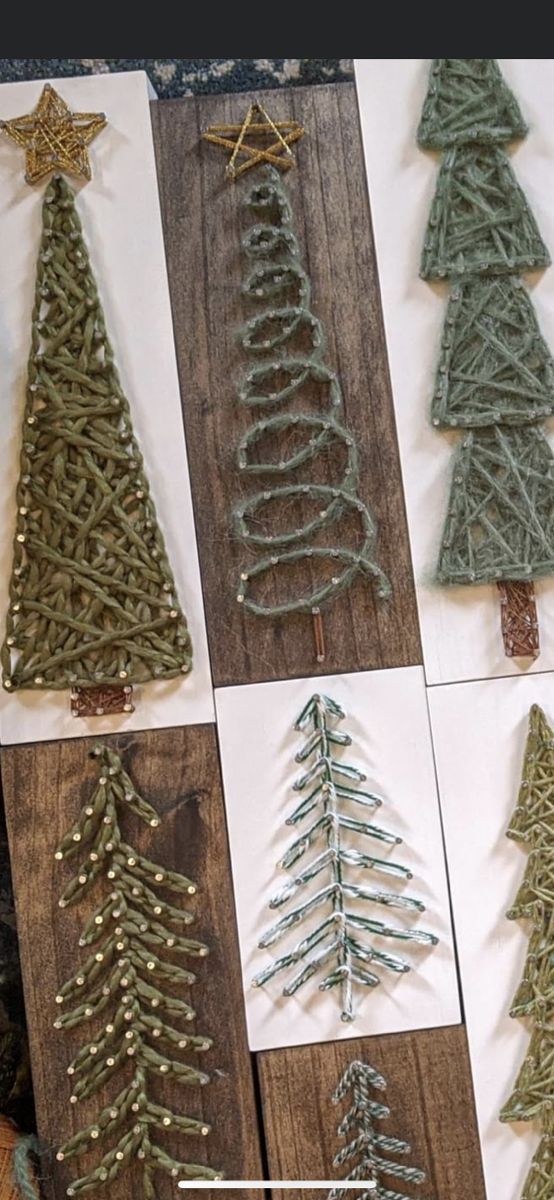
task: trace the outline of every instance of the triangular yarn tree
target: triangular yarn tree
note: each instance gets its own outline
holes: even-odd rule
[[[130,814],[154,829],[161,823],[154,809],[138,794],[117,752],[101,745],[92,752],[98,763],[98,778],[89,802],[62,840],[54,858],[79,863],[59,902],[62,908],[78,903],[103,881],[108,887],[85,923],[79,944],[89,953],[55,998],[61,1012],[54,1023],[56,1029],[72,1029],[95,1022],[95,1028],[67,1069],[73,1090],[69,1100],[74,1106],[112,1086],[112,1096],[103,1105],[94,1121],[77,1132],[56,1154],[60,1163],[101,1149],[100,1160],[66,1189],[69,1196],[78,1196],[103,1185],[108,1186],[136,1163],[141,1168],[142,1200],[156,1200],[155,1176],[160,1171],[175,1179],[222,1179],[222,1175],[208,1166],[176,1158],[162,1145],[165,1132],[189,1140],[207,1136],[211,1129],[202,1119],[169,1110],[160,1101],[155,1079],[173,1081],[191,1088],[208,1085],[210,1076],[198,1066],[183,1062],[183,1050],[197,1057],[210,1049],[212,1040],[178,1027],[194,1020],[195,1011],[182,996],[197,979],[180,961],[206,957],[209,949],[186,932],[194,916],[163,898],[164,893],[177,898],[195,895],[197,886],[189,879],[146,858],[126,841],[122,824]]]
[[[529,718],[529,726],[518,802],[507,832],[509,837],[522,843],[529,852],[527,867],[514,904],[507,914],[509,918],[528,918],[533,924],[523,975],[510,1011],[511,1016],[528,1018],[532,1023],[531,1040],[511,1095],[504,1105],[499,1118],[504,1122],[537,1121],[542,1131],[543,1137],[527,1178],[521,1200],[550,1200],[554,1162],[554,1127],[552,1113],[554,1089],[554,734],[539,706],[533,705]]]
[[[418,143],[424,148],[439,149],[470,142],[498,145],[526,136],[527,128],[516,100],[504,81],[495,60],[487,59],[444,59],[435,61],[432,68],[429,86],[418,131]]]
[[[118,375],[95,280],[76,207],[74,192],[61,175],[54,175],[45,189],[42,212],[42,235],[37,268],[17,502],[17,519],[6,633],[1,655],[4,688],[10,692],[26,689],[72,689],[72,710],[76,716],[132,710],[132,686],[155,679],[166,680],[188,674],[191,667],[191,641],[177,594],[126,399]]]
[[[381,948],[372,939],[390,939],[430,946],[438,944],[436,935],[379,919],[371,910],[392,908],[410,914],[424,912],[423,902],[396,891],[367,887],[349,878],[350,869],[357,867],[404,882],[413,878],[410,870],[383,852],[378,855],[359,846],[360,840],[380,843],[384,848],[400,844],[403,839],[372,821],[372,812],[383,803],[375,793],[359,788],[367,776],[357,767],[336,757],[337,748],[351,746],[352,738],[335,727],[346,714],[330,696],[315,693],[305,705],[294,728],[306,732],[306,743],[296,756],[296,761],[307,766],[293,786],[295,791],[305,793],[286,823],[301,828],[278,865],[295,873],[270,901],[270,909],[286,908],[285,915],[259,940],[260,949],[270,948],[296,927],[303,928],[300,941],[253,978],[254,986],[263,986],[283,971],[293,975],[283,989],[283,996],[293,996],[310,978],[328,970],[319,984],[319,990],[338,989],[343,1022],[354,1020],[353,990],[356,985],[372,989],[380,983],[379,968],[402,974],[411,969],[406,959]],[[318,890],[290,908],[290,901],[297,898],[317,878]],[[298,867],[312,846],[314,855]]]
[[[506,655],[537,657],[539,650],[538,622],[532,580],[554,574],[554,510],[551,499],[554,482],[554,456],[539,424],[554,411],[554,367],[550,352],[540,333],[529,295],[518,275],[550,265],[550,256],[503,147],[508,142],[527,133],[519,108],[493,60],[444,60],[435,61],[418,136],[420,146],[444,151],[423,248],[421,274],[425,280],[450,280],[451,286],[432,407],[432,424],[442,429],[461,429],[466,432],[455,458],[450,498],[439,555],[437,581],[446,585],[497,583],[500,593],[503,638]]]
[[[328,1200],[343,1200],[353,1196],[358,1200],[407,1200],[406,1192],[397,1190],[402,1182],[410,1187],[421,1185],[426,1179],[424,1171],[403,1161],[412,1153],[410,1143],[389,1134],[381,1132],[379,1123],[390,1116],[390,1110],[378,1097],[387,1088],[386,1080],[379,1072],[364,1062],[356,1060],[347,1067],[332,1097],[332,1102],[339,1105],[348,1095],[352,1105],[338,1126],[338,1137],[346,1138],[352,1135],[352,1139],[336,1154],[333,1164],[336,1168],[347,1167],[346,1181],[360,1181],[361,1193],[338,1186],[329,1191]],[[375,1186],[362,1190],[367,1183]]]

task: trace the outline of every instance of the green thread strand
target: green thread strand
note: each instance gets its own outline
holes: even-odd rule
[[[39,1157],[39,1143],[35,1135],[25,1135],[18,1138],[13,1152],[13,1181],[21,1200],[40,1200],[40,1194],[36,1176],[34,1163]]]
[[[196,885],[188,878],[155,863],[133,849],[122,837],[119,818],[132,814],[153,829],[161,823],[154,809],[138,794],[117,753],[102,745],[93,751],[100,772],[92,796],[60,843],[54,857],[78,864],[59,901],[61,908],[81,901],[101,877],[109,883],[110,892],[94,909],[82,930],[80,946],[92,949],[76,973],[63,984],[56,999],[61,1014],[54,1023],[57,1029],[70,1029],[103,1017],[92,1040],[85,1043],[68,1066],[74,1105],[96,1094],[124,1074],[128,1077],[122,1089],[102,1108],[95,1121],[75,1134],[58,1152],[58,1160],[64,1161],[110,1141],[97,1166],[66,1189],[69,1196],[77,1196],[111,1183],[138,1160],[143,1167],[142,1200],[155,1200],[154,1173],[162,1170],[174,1178],[218,1179],[223,1175],[209,1167],[173,1158],[158,1144],[157,1134],[169,1130],[203,1138],[210,1130],[203,1120],[172,1112],[153,1100],[149,1093],[149,1076],[172,1079],[192,1087],[207,1085],[210,1075],[174,1056],[179,1050],[201,1055],[212,1047],[211,1039],[186,1032],[172,1024],[174,1019],[194,1020],[194,1008],[166,988],[191,987],[197,975],[171,958],[204,958],[209,948],[183,932],[193,919],[192,914],[160,898],[159,891],[182,897],[196,894]]]
[[[311,916],[321,920],[305,932],[296,946],[254,977],[253,986],[263,986],[277,975],[301,967],[283,989],[283,996],[293,996],[306,982],[331,963],[331,969],[319,985],[320,990],[336,989],[340,992],[341,1018],[345,1023],[354,1020],[353,985],[373,988],[381,982],[373,966],[405,974],[410,968],[406,960],[360,940],[363,934],[432,946],[439,941],[435,935],[388,923],[362,913],[360,903],[398,909],[408,913],[425,911],[422,902],[395,892],[372,890],[348,880],[348,867],[356,867],[404,881],[413,878],[409,870],[393,860],[362,851],[354,844],[361,835],[386,845],[400,845],[402,839],[365,817],[382,803],[379,796],[358,787],[367,777],[358,768],[336,758],[336,747],[350,746],[352,738],[334,727],[345,713],[329,696],[316,694],[307,702],[294,727],[308,732],[304,747],[296,754],[297,763],[311,763],[294,784],[295,791],[304,795],[286,823],[302,829],[281,859],[280,867],[295,873],[270,901],[270,909],[285,909],[285,913],[259,942],[260,950],[271,947],[293,928],[303,928]],[[315,894],[291,908],[289,902],[297,897],[306,885],[323,876],[325,883]],[[316,854],[299,868],[295,867],[313,846]],[[312,822],[307,828],[304,823],[308,817]]]
[[[248,320],[240,334],[243,351],[255,359],[238,388],[239,401],[259,415],[238,444],[238,467],[244,480],[253,475],[263,481],[263,487],[236,505],[233,514],[233,532],[244,545],[262,556],[242,568],[236,600],[257,615],[278,616],[296,612],[317,612],[337,598],[362,572],[374,579],[381,598],[390,594],[390,585],[375,559],[376,530],[372,515],[359,496],[359,459],[355,440],[341,422],[342,395],[338,377],[324,362],[325,340],[321,323],[310,310],[310,281],[299,259],[299,246],[293,230],[289,200],[278,172],[267,166],[262,181],[250,189],[245,200],[249,212],[265,219],[252,225],[243,239],[244,252],[253,266],[244,284],[245,295],[262,309]],[[275,603],[258,601],[251,593],[253,581],[274,573],[276,569],[311,561],[315,569],[331,563],[332,575],[313,583],[304,594]],[[313,505],[315,512],[282,532],[264,531],[275,503]],[[309,469],[323,459],[342,451],[346,461],[336,484],[317,483]],[[357,548],[316,542],[346,516],[357,531]],[[321,413],[301,412],[293,407],[313,384],[326,392],[326,410]],[[277,445],[286,445],[288,435],[300,433],[303,441],[274,460],[264,459],[264,445],[270,437]]]
[[[554,412],[554,370],[552,357],[540,331],[527,290],[516,276],[525,270],[548,266],[551,260],[501,144],[526,132],[518,107],[493,60],[442,60],[435,61],[419,134],[420,144],[445,149],[424,244],[421,273],[425,279],[451,278],[452,284],[442,339],[431,411],[432,424],[441,429],[465,429],[464,439],[454,454],[450,495],[436,569],[437,582],[444,585],[529,581],[554,573],[554,513],[552,502],[554,455],[538,424]]]
[[[187,674],[191,667],[191,640],[177,594],[138,445],[133,432],[128,402],[120,383],[72,190],[62,177],[54,177],[44,195],[41,249],[38,260],[20,473],[17,494],[17,520],[5,640],[0,654],[4,687],[57,689],[81,686],[139,683]]]
[[[451,146],[470,143],[500,145],[526,136],[527,127],[513,93],[506,85],[495,61],[491,59],[436,59],[432,65],[429,86],[417,135],[418,143],[422,148],[441,150]]]
[[[522,1193],[522,1200],[551,1200],[554,1163],[554,1131],[552,1121],[554,1085],[554,968],[554,734],[539,705],[533,705],[529,715],[529,724],[518,800],[507,831],[508,837],[522,844],[528,853],[526,870],[514,902],[507,915],[510,919],[526,919],[531,922],[531,934],[523,974],[510,1010],[511,1017],[529,1019],[532,1024],[531,1040],[513,1089],[500,1114],[501,1122],[537,1122],[543,1136],[532,1162]]]
[[[359,1180],[361,1189],[368,1183],[377,1184],[376,1188],[362,1191],[357,1200],[407,1200],[406,1194],[390,1189],[386,1181],[390,1179],[418,1186],[426,1180],[424,1171],[401,1160],[412,1152],[409,1143],[396,1137],[383,1134],[376,1123],[390,1117],[390,1109],[374,1097],[376,1093],[384,1091],[387,1085],[383,1076],[368,1064],[355,1060],[347,1067],[332,1097],[333,1104],[340,1104],[348,1095],[353,1103],[338,1126],[338,1136],[344,1139],[353,1133],[354,1137],[335,1156],[333,1166],[338,1169],[345,1166],[350,1169],[344,1178],[349,1181]],[[338,1186],[329,1192],[327,1200],[340,1200],[353,1194],[350,1190]],[[389,1158],[389,1154],[400,1156],[399,1162]]]

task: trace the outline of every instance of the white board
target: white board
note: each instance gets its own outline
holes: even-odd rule
[[[438,174],[438,157],[418,150],[416,132],[427,87],[430,60],[361,60],[354,62],[397,425],[427,682],[431,684],[522,673],[522,665],[505,657],[501,638],[498,593],[494,586],[440,588],[432,582],[450,487],[454,448],[461,436],[440,434],[430,425],[429,412],[446,304],[446,287],[432,286],[418,278],[421,247]],[[506,80],[514,92],[531,129],[526,140],[514,147],[513,167],[554,258],[554,60],[498,60]],[[542,646],[540,658],[527,671],[554,669],[554,582],[551,578],[536,585]],[[553,266],[533,279],[532,297],[544,335],[554,353],[554,270]]]
[[[252,1050],[452,1024],[460,1020],[439,812],[422,668],[407,668],[216,689],[216,703],[245,996],[249,1044]],[[259,938],[280,916],[267,905],[290,873],[275,866],[301,827],[286,826],[284,822],[301,797],[291,788],[302,769],[293,759],[305,738],[291,727],[308,699],[317,691],[329,693],[347,712],[339,727],[352,736],[353,746],[340,750],[337,756],[364,769],[369,781],[364,786],[379,793],[384,801],[375,818],[378,824],[403,838],[404,845],[389,847],[368,838],[357,839],[358,848],[397,860],[412,869],[415,878],[400,888],[387,876],[352,868],[352,879],[368,886],[402,891],[425,902],[426,911],[407,923],[438,935],[440,943],[432,948],[375,937],[375,945],[410,960],[413,970],[401,977],[379,968],[382,982],[375,990],[355,989],[356,1020],[342,1023],[337,989],[321,993],[311,980],[291,998],[282,997],[282,987],[291,977],[280,975],[260,989],[251,986],[252,977],[295,944],[311,924],[292,930],[270,950],[258,950]],[[403,925],[403,913],[372,905],[371,916]],[[298,901],[311,895],[313,883],[297,896]]]
[[[498,1113],[509,1096],[529,1043],[530,1024],[507,1015],[522,974],[528,945],[529,929],[524,922],[506,920],[505,913],[513,902],[526,865],[527,853],[504,835],[517,800],[526,739],[529,709],[534,702],[540,704],[551,722],[554,718],[554,679],[548,673],[523,679],[509,678],[429,689],[429,699],[457,943],[488,1200],[518,1200],[538,1141],[538,1134],[527,1124],[510,1125],[499,1123]]]
[[[93,179],[80,189],[77,202],[121,379],[126,392],[181,601],[189,623],[194,651],[193,671],[187,679],[149,684],[135,690],[137,705],[134,714],[85,720],[70,717],[68,692],[27,691],[10,695],[0,688],[0,741],[12,743],[204,722],[214,720],[210,670],[178,380],[149,107],[148,81],[144,71],[50,80],[74,111],[105,111],[109,124],[90,146]],[[35,282],[35,267],[40,235],[43,187],[29,187],[24,181],[25,154],[5,136],[0,136],[0,455],[3,469],[0,475],[0,635],[3,639],[15,519],[15,493]],[[0,118],[8,119],[32,110],[38,101],[44,81],[0,85]]]

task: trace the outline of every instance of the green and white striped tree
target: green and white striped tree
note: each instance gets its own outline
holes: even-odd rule
[[[391,924],[372,915],[373,906],[396,909],[409,913],[424,912],[423,902],[396,892],[366,887],[348,878],[350,868],[360,868],[403,881],[413,878],[410,869],[387,857],[375,856],[355,844],[362,836],[387,846],[397,846],[403,840],[366,817],[382,804],[381,797],[358,786],[367,779],[362,770],[337,758],[337,749],[351,745],[351,737],[334,727],[345,715],[341,707],[328,695],[316,694],[307,702],[294,727],[307,733],[306,743],[296,756],[297,763],[309,764],[294,784],[295,791],[306,793],[286,822],[301,828],[278,865],[289,871],[314,847],[315,853],[272,898],[269,908],[288,910],[260,941],[260,949],[270,948],[294,927],[303,928],[302,939],[290,950],[254,977],[254,986],[264,986],[277,974],[300,967],[282,990],[289,997],[323,969],[331,966],[319,985],[320,990],[338,989],[341,997],[341,1017],[346,1023],[354,1018],[353,985],[373,988],[379,984],[378,967],[402,974],[411,968],[407,960],[379,948],[366,935],[433,946],[439,939],[433,934]],[[315,878],[321,882],[319,890],[291,908],[290,904]]]

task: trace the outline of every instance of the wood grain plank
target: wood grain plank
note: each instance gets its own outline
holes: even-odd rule
[[[214,1037],[214,1047],[203,1060],[213,1079],[206,1089],[180,1090],[178,1084],[164,1084],[161,1096],[178,1111],[189,1111],[213,1125],[210,1137],[178,1143],[183,1157],[193,1155],[223,1170],[228,1178],[261,1179],[260,1153],[250,1054],[247,1049],[231,881],[214,728],[202,726],[117,736],[103,739],[119,749],[137,787],[164,818],[158,831],[139,830],[139,822],[131,818],[127,827],[130,840],[158,862],[189,874],[199,885],[194,933],[210,945],[210,958],[200,963],[192,995],[198,1015],[194,1028]],[[39,1132],[49,1147],[56,1147],[98,1112],[98,1100],[74,1107],[68,1104],[70,1090],[65,1067],[83,1040],[83,1030],[68,1033],[51,1028],[56,1015],[54,999],[60,983],[73,973],[83,953],[77,946],[82,921],[91,910],[92,896],[74,909],[59,910],[58,898],[71,873],[66,863],[54,862],[54,848],[88,797],[98,769],[90,757],[91,741],[86,739],[4,749],[1,762],[8,826]],[[69,1177],[77,1174],[56,1163],[52,1153],[52,1175],[47,1188],[50,1200],[62,1200]],[[110,1200],[129,1200],[140,1193],[129,1174],[110,1190]],[[175,1200],[176,1184],[158,1175],[160,1200]],[[240,1120],[229,1120],[232,1113],[240,1113]]]
[[[230,535],[230,513],[242,493],[235,462],[235,446],[251,418],[236,403],[235,384],[246,364],[235,333],[247,315],[241,290],[244,262],[239,243],[244,228],[241,201],[255,172],[247,172],[235,185],[224,181],[225,153],[201,140],[201,131],[214,122],[240,122],[255,95],[212,96],[154,103],[152,110],[174,323],[213,672],[215,685],[421,663],[419,635],[377,273],[354,85],[344,84],[264,93],[264,104],[275,119],[297,118],[306,128],[306,135],[296,148],[299,166],[286,175],[303,257],[313,284],[313,310],[322,320],[327,342],[326,362],[338,369],[345,397],[345,422],[358,439],[362,463],[360,494],[369,504],[379,527],[379,560],[394,585],[390,602],[376,601],[370,582],[361,578],[324,615],[327,657],[319,666],[315,661],[311,617],[299,613],[278,619],[252,616],[236,603],[237,580],[245,552]]]
[[[265,1052],[257,1056],[271,1177],[278,1179],[333,1179],[338,1173],[331,1167],[334,1155],[344,1142],[337,1137],[337,1126],[348,1105],[334,1106],[330,1097],[346,1066],[356,1058],[370,1063],[384,1075],[388,1084],[385,1100],[392,1113],[382,1126],[383,1132],[406,1139],[413,1147],[409,1162],[427,1171],[427,1182],[419,1187],[403,1185],[409,1197],[425,1196],[425,1200],[485,1200],[485,1195],[466,1036],[463,1026],[457,1026],[363,1039],[326,1043]],[[273,1200],[289,1200],[292,1193],[275,1187]],[[299,1193],[307,1200],[321,1200],[321,1194],[315,1190]]]

